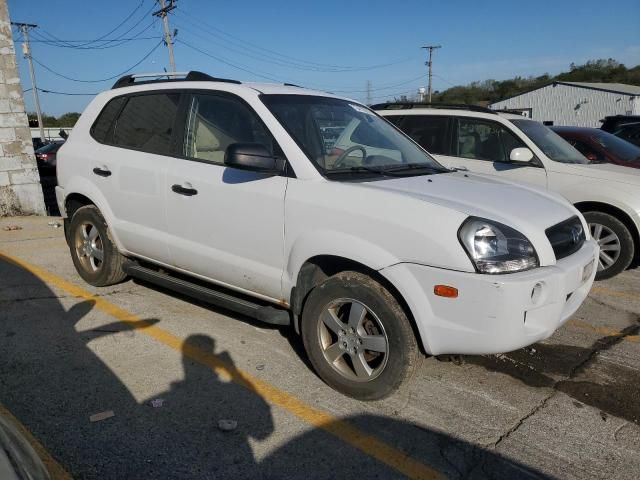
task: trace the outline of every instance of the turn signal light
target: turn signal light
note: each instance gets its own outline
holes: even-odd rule
[[[458,298],[458,289],[454,287],[445,285],[435,285],[434,288],[434,294],[438,296],[449,298]]]

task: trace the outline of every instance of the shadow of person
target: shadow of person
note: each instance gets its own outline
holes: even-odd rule
[[[81,301],[57,293],[36,276],[0,254],[0,401],[39,439],[58,461],[69,468],[74,477],[98,478],[102,460],[95,460],[106,452],[126,453],[127,418],[134,415],[138,405],[135,398],[119,378],[88,345],[91,341],[119,332],[128,331],[158,322],[154,320],[126,323],[117,322],[92,329],[81,329],[77,324],[93,311],[94,301]],[[116,417],[95,424],[89,420],[89,416],[112,409]]]
[[[291,439],[264,459],[260,464],[262,477],[269,479],[324,479],[329,480],[347,478],[396,479],[406,478],[459,479],[535,479],[552,478],[532,468],[512,461],[493,451],[474,445],[441,432],[421,427],[402,420],[370,414],[361,414],[327,423]],[[353,436],[365,447],[366,453],[328,432],[346,433],[354,427],[373,438],[369,439],[360,434]],[[396,448],[395,453],[390,453],[381,441]],[[387,460],[396,464],[392,467],[376,458]]]
[[[146,413],[154,418],[147,422],[149,437],[166,437],[169,445],[180,449],[180,460],[163,466],[164,453],[158,442],[159,453],[153,461],[157,467],[166,468],[165,474],[172,478],[256,478],[260,476],[249,439],[264,440],[274,431],[271,408],[263,398],[247,389],[227,351],[215,353],[215,340],[206,335],[191,335],[182,343],[183,380],[172,383],[169,390],[154,396],[145,403],[150,406]],[[224,424],[233,423],[228,431],[219,427],[220,421]],[[137,472],[130,472],[131,477],[138,478]],[[145,478],[154,472],[146,471]],[[154,447],[147,442],[147,447]]]

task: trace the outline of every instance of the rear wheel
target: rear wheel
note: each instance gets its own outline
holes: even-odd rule
[[[421,357],[415,337],[408,318],[396,299],[383,285],[366,275],[355,272],[342,272],[330,278],[312,290],[306,302],[302,316],[302,333],[303,341],[311,362],[320,377],[329,385],[344,394],[362,400],[374,400],[388,396],[410,377]]]
[[[107,224],[97,207],[89,205],[79,208],[74,214],[69,225],[69,246],[73,262],[80,276],[88,283],[95,286],[106,286],[122,282],[126,277],[123,268],[125,258],[120,254],[111,238]]]
[[[597,241],[600,247],[600,251],[596,276],[596,280],[602,280],[610,278],[620,273],[629,267],[634,257],[634,243],[633,238],[628,228],[619,220],[611,215],[600,212],[586,212],[584,216],[589,226],[590,232],[593,239]]]

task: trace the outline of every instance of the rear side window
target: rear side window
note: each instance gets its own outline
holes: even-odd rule
[[[146,152],[168,155],[172,153],[171,141],[180,98],[179,93],[155,93],[129,97],[127,102],[115,123],[112,143],[119,146],[142,150]]]
[[[125,97],[119,97],[109,101],[97,118],[91,129],[91,136],[97,141],[101,143],[109,143],[113,125],[115,119],[126,99]]]
[[[402,130],[408,135],[417,143],[430,153],[446,155],[449,154],[447,135],[448,118],[443,116],[433,116],[407,115],[401,125]]]

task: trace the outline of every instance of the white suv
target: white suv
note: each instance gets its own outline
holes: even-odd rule
[[[320,376],[335,389],[359,399],[377,399],[392,393],[411,373],[423,353],[487,354],[515,350],[549,336],[581,305],[593,283],[598,246],[589,236],[582,215],[564,199],[552,193],[446,169],[403,134],[368,108],[349,100],[292,86],[242,83],[191,72],[184,78],[150,80],[149,76],[126,76],[90,103],[59,153],[57,196],[72,257],[79,274],[92,285],[105,286],[135,276],[238,311],[272,324],[291,325],[301,334],[308,356]],[[335,149],[327,132],[335,138],[348,126],[353,127],[347,149]]]
[[[567,142],[543,124],[514,114],[500,113],[481,107],[458,105],[382,104],[371,107],[410,136],[444,165],[450,168],[468,170],[475,173],[494,175],[510,180],[529,183],[561,194],[581,211],[589,224],[591,236],[601,245],[596,280],[610,278],[628,268],[640,255],[640,170],[606,163],[591,163]]]

